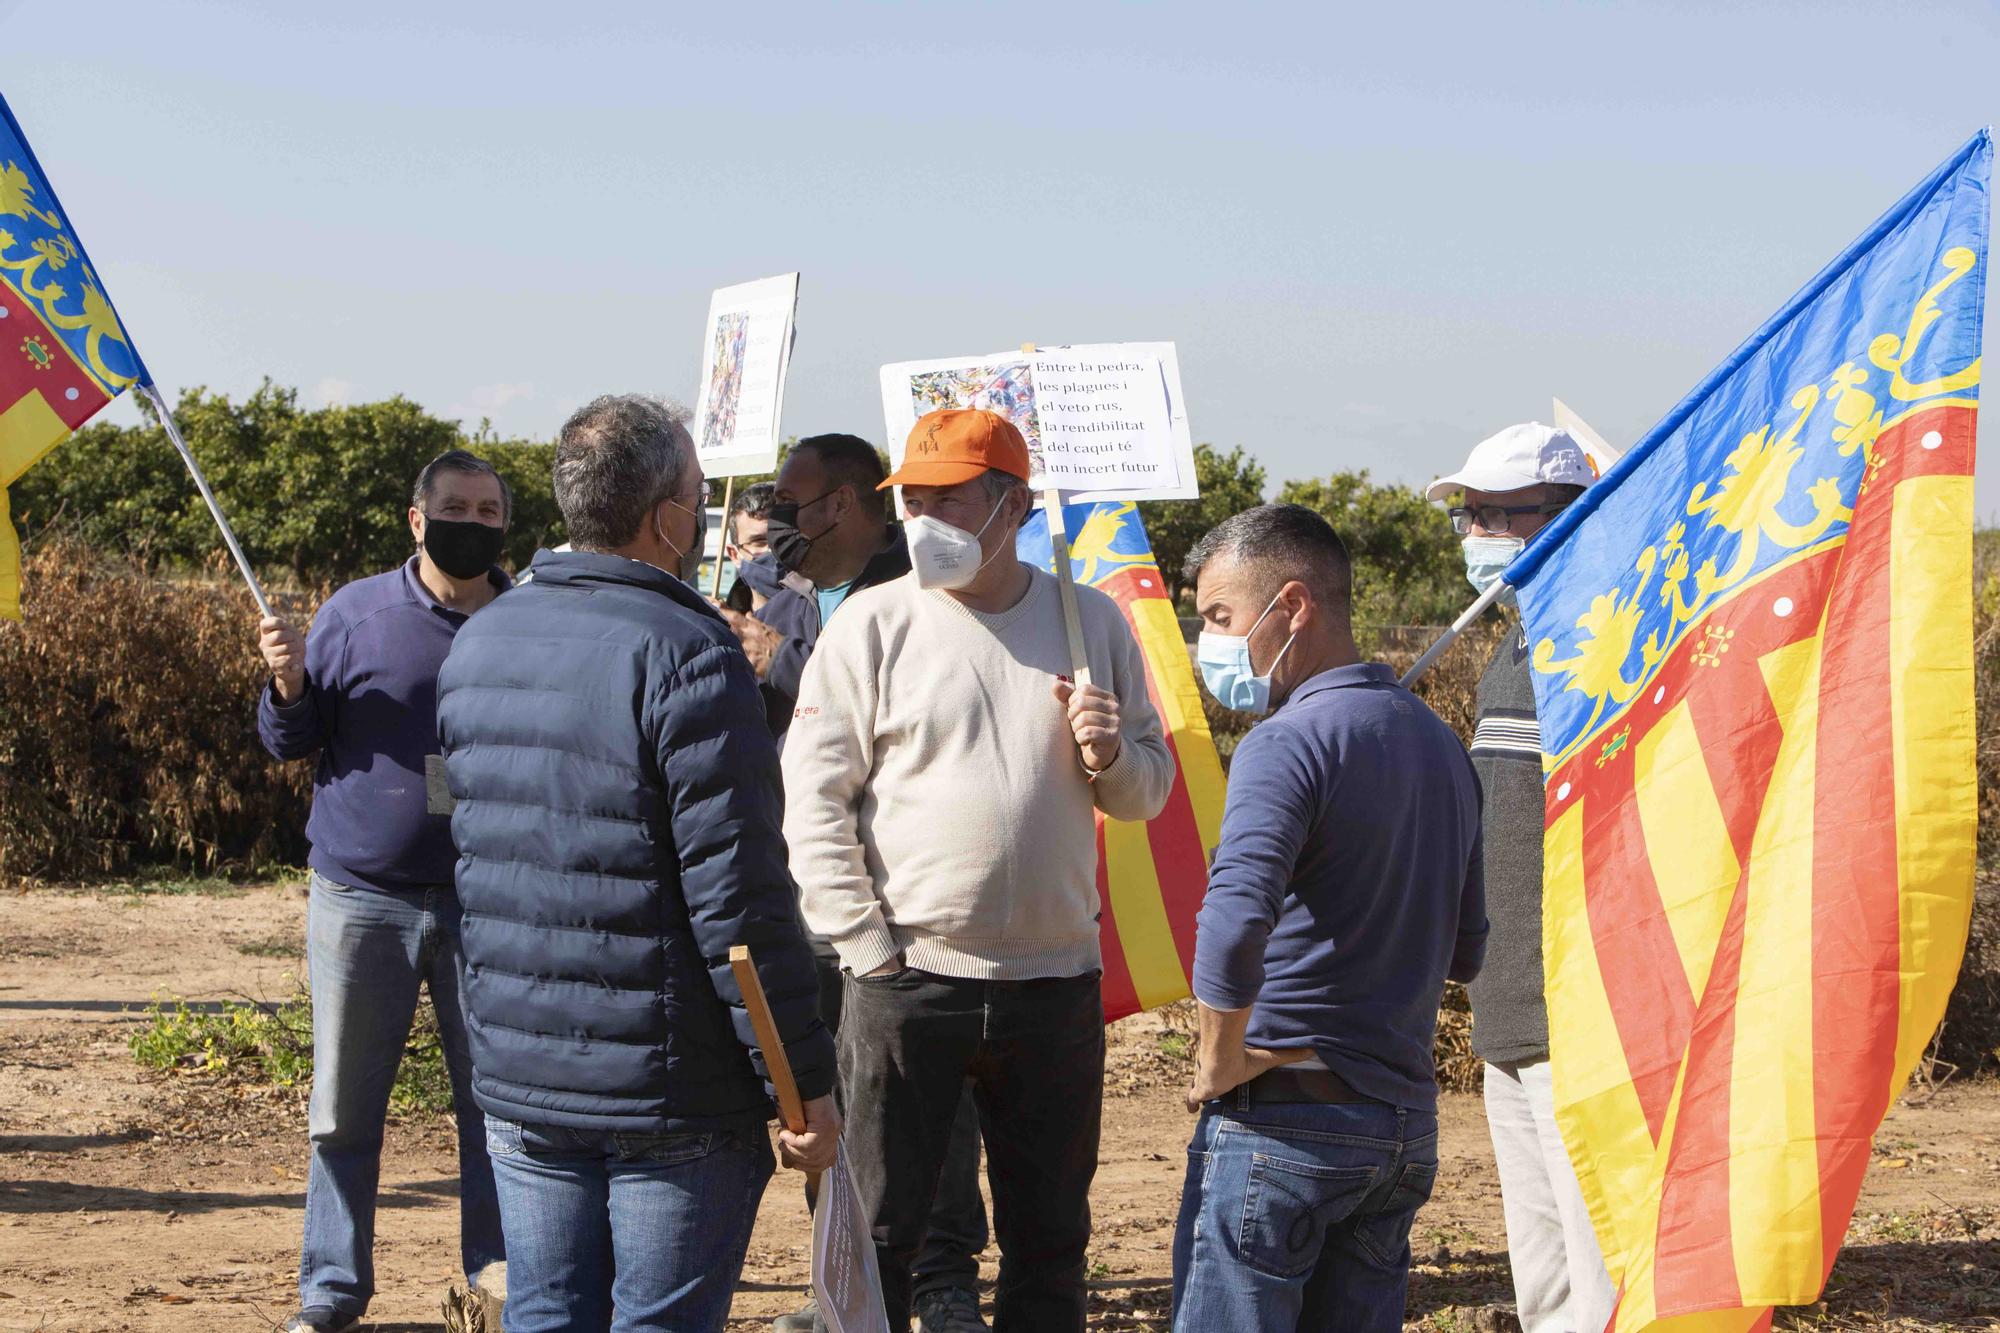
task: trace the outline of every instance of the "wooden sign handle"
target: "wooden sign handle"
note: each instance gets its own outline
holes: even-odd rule
[[[733,535],[730,529],[730,510],[733,500],[733,489],[735,477],[733,475],[725,479],[725,488],[722,499],[722,539],[719,547],[713,575],[711,597],[717,601],[721,599],[722,568],[726,549]]]
[[[1081,626],[1065,523],[1064,508],[1059,490],[1049,489],[1044,495],[1053,560],[1075,682],[1079,687],[1092,684],[1091,670]]]
[[[748,946],[731,946],[730,963],[741,992],[777,1098],[781,1121],[786,1129],[796,1134],[806,1132],[806,1123],[802,1102],[791,1068]]]
[[[1047,515],[1055,575],[1058,582],[1061,607],[1064,618],[1074,681],[1079,686],[1091,685],[1092,679],[1077,604],[1062,501],[1059,489],[1051,488],[1043,492],[1043,502]],[[1020,349],[1023,355],[1033,356],[1039,350],[1034,342],[1023,342]]]

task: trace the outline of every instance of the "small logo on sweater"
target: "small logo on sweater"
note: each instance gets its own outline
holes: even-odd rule
[[[817,716],[821,710],[816,706],[801,706],[794,709],[794,720]]]

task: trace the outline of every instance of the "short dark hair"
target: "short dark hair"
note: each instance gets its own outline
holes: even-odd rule
[[[1296,579],[1306,584],[1321,602],[1342,615],[1349,613],[1352,599],[1352,563],[1344,541],[1322,515],[1300,504],[1264,504],[1232,516],[1203,536],[1185,557],[1182,580],[1190,587],[1197,585],[1202,568],[1216,556],[1226,554],[1253,568],[1274,597],[1284,582]]]
[[[775,497],[775,482],[766,481],[756,483],[736,493],[730,506],[728,517],[732,522],[739,514],[756,518],[766,517]]]
[[[573,547],[588,551],[611,551],[634,540],[645,518],[659,503],[675,495],[695,453],[684,407],[662,399],[635,394],[601,396],[576,411],[562,426],[556,442],[553,489]]]
[[[853,485],[861,504],[877,513],[885,512],[886,506],[878,487],[886,479],[887,471],[880,454],[871,443],[855,435],[840,433],[831,433],[802,438],[794,447],[794,451],[810,451],[819,460],[834,486]]]
[[[492,463],[460,448],[454,448],[439,455],[426,464],[418,475],[413,488],[411,506],[424,512],[434,492],[439,473],[449,471],[463,474],[492,476],[499,484],[503,503],[503,523],[510,523],[513,500],[510,486]]]

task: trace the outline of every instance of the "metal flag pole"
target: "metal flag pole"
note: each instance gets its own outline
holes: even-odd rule
[[[223,537],[262,615],[270,618],[274,613],[238,541],[193,453],[182,436],[171,412],[153,383],[141,381],[136,388],[154,407],[169,439],[181,456]]]
[[[1401,679],[1400,684],[1408,690],[1427,671],[1450,645],[1467,628],[1510,587],[1503,579],[1496,581],[1435,641]]]

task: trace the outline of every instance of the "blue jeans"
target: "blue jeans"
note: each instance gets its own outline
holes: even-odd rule
[[[775,1166],[765,1128],[658,1135],[581,1130],[488,1118],[487,1138],[509,1245],[506,1333],[587,1331],[700,1333],[724,1328],[760,1201]]]
[[[468,1277],[505,1256],[482,1115],[471,1095],[471,1068],[461,996],[460,908],[450,885],[398,893],[340,886],[313,873],[309,891],[307,950],[312,1003],[314,1075],[308,1112],[311,1149],[300,1272],[300,1304],[364,1313],[374,1292],[372,1253],[379,1168],[389,1097],[419,1000],[419,985],[428,984],[436,1014],[456,1112],[459,1151],[461,1261]]]
[[[1432,1191],[1437,1169],[1436,1114],[1370,1102],[1347,1104],[1253,1104],[1241,1091],[1205,1105],[1193,1138],[1173,1249],[1174,1329],[1346,1330],[1397,1333],[1403,1328],[1413,1218]]]

